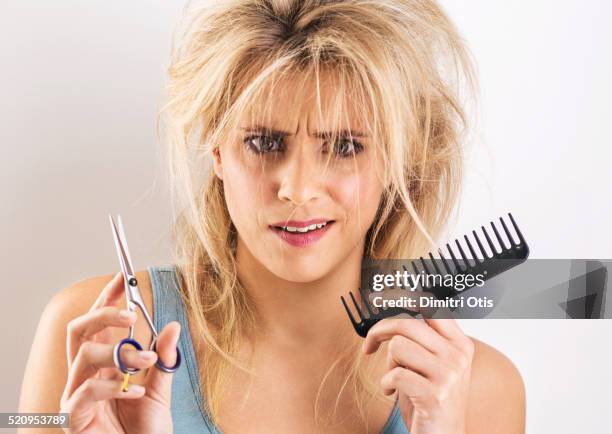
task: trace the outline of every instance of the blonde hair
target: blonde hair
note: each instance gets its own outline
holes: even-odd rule
[[[167,89],[168,102],[163,109],[169,142],[168,165],[175,215],[173,260],[177,268],[181,293],[197,337],[204,341],[197,351],[203,372],[200,378],[211,418],[217,421],[223,384],[232,365],[248,371],[235,357],[238,341],[257,328],[257,312],[237,276],[235,256],[236,233],[225,203],[223,185],[211,169],[211,150],[221,144],[240,116],[266,89],[272,94],[278,78],[290,72],[298,72],[318,83],[324,70],[338,82],[337,95],[350,95],[358,106],[368,108],[367,128],[382,159],[385,190],[375,219],[367,234],[365,255],[371,258],[415,258],[430,250],[452,213],[459,194],[467,117],[460,93],[460,83],[465,83],[470,97],[476,88],[472,63],[467,48],[446,14],[434,0],[226,0],[189,8],[173,46]],[[323,383],[336,368],[345,375],[336,404],[347,385],[351,388],[359,412],[365,422],[367,401],[379,396],[356,347],[360,342],[356,336],[343,355],[345,363],[334,363],[324,377]],[[345,98],[336,98],[333,113],[347,113]]]

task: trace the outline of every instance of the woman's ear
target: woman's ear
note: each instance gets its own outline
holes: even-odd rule
[[[213,159],[213,169],[215,173],[216,176],[221,180],[223,180],[223,174],[221,158],[219,147],[215,146],[217,147],[213,147],[212,151]]]

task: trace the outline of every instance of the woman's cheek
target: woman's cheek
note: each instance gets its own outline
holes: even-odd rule
[[[261,199],[262,192],[261,189],[262,185],[258,179],[258,174],[248,169],[247,167],[234,164],[228,164],[224,173],[224,191],[229,213],[232,220],[242,235],[250,238],[249,233],[255,229],[257,221],[257,211],[260,207],[258,203]]]
[[[344,176],[338,177],[332,182],[332,190],[336,201],[341,204],[347,218],[346,224],[350,227],[357,228],[359,237],[368,229],[374,218],[382,192],[382,187],[376,176],[373,176],[368,170],[357,173],[345,174]]]

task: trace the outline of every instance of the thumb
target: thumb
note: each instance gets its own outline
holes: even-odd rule
[[[158,355],[158,361],[165,366],[170,368],[176,365],[177,359],[178,344],[181,328],[180,324],[176,321],[172,321],[163,328],[158,337],[156,344],[156,352]],[[146,394],[155,398],[170,406],[173,374],[164,371],[153,365],[148,371],[145,378],[144,385],[146,389]]]

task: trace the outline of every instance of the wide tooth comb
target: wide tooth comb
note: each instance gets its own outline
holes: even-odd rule
[[[449,260],[444,256],[441,249],[438,249],[439,260],[435,258],[431,251],[428,255],[435,272],[433,273],[423,256],[419,258],[422,269],[426,274],[472,274],[482,274],[484,282],[485,281],[525,261],[529,255],[529,248],[511,213],[507,213],[518,238],[517,243],[502,216],[499,219],[507,239],[508,245],[503,238],[492,220],[490,223],[494,234],[500,246],[499,252],[483,225],[481,229],[491,251],[491,256],[488,255],[476,231],[472,231],[473,238],[482,254],[482,261],[478,256],[475,249],[466,234],[463,238],[472,257],[473,265],[461,245],[460,241],[456,238],[455,243],[462,261],[464,262],[462,267],[450,244],[445,244],[455,269],[451,269]],[[360,306],[353,293],[349,292],[350,297],[359,318],[357,320],[351,311],[344,297],[340,297],[343,305],[355,330],[360,337],[365,337],[370,329],[380,320],[406,312],[415,318],[420,313],[400,307],[372,310],[365,289],[359,288],[362,303],[365,307],[366,315]],[[433,288],[425,287],[424,289],[431,292],[440,299],[446,297],[456,295],[458,292],[451,288]],[[411,264],[415,274],[421,273],[415,260]],[[446,273],[442,273],[437,261],[441,261]],[[409,271],[404,264],[402,269]]]

